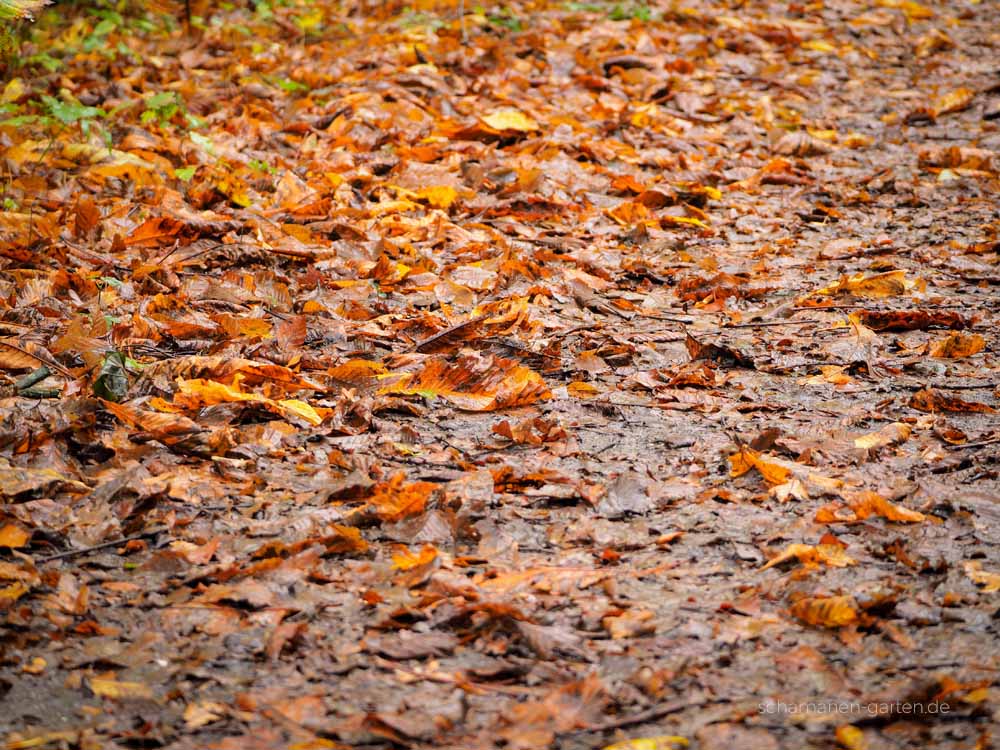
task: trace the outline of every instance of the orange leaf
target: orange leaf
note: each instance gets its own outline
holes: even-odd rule
[[[374,507],[376,513],[381,521],[393,522],[422,513],[431,495],[438,486],[431,482],[405,482],[405,474],[400,472],[387,481],[376,485],[372,496],[369,500],[370,506]]]
[[[925,388],[913,394],[908,405],[918,410],[931,413],[944,411],[957,412],[994,413],[995,409],[988,405],[975,402],[969,402],[954,396],[949,396],[935,389]]]
[[[929,353],[932,357],[956,359],[971,356],[980,352],[985,348],[985,338],[979,334],[966,335],[959,332],[953,332],[943,338],[933,342],[930,347]]]
[[[393,567],[402,571],[407,571],[434,561],[438,555],[437,549],[431,544],[424,544],[418,553],[411,552],[405,545],[399,545],[396,552],[392,553]]]
[[[19,527],[12,524],[8,524],[0,529],[0,547],[17,548],[24,547],[30,538],[30,533]]]
[[[428,359],[421,371],[415,374],[409,373],[379,391],[380,395],[396,394],[421,395],[430,398],[441,397],[461,409],[469,411],[492,411],[510,407],[527,405],[550,397],[550,391],[539,374],[510,360],[473,353],[463,353],[454,364],[445,358]]]
[[[856,602],[849,596],[836,596],[832,597],[815,597],[805,598],[797,602],[790,607],[790,611],[794,616],[810,625],[832,628],[844,626],[857,621],[859,614]]]
[[[147,220],[136,228],[124,241],[125,246],[155,248],[173,242],[184,225],[180,222],[168,217],[154,217]]]

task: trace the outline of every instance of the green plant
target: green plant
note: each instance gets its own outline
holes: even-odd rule
[[[64,94],[64,99],[60,100],[48,95],[42,95],[41,102],[49,112],[49,117],[67,126],[77,124],[84,135],[88,134],[90,125],[95,119],[105,117],[106,113],[104,109],[84,105]]]

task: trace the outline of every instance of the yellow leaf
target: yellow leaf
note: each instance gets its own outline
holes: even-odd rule
[[[805,598],[792,605],[790,611],[794,616],[810,625],[833,628],[851,624],[857,620],[859,613],[855,602],[851,596],[835,596],[833,597],[815,597]]]
[[[824,40],[815,39],[802,42],[800,46],[804,49],[814,51],[828,53],[836,51],[836,47],[828,41]]]
[[[910,436],[912,428],[905,423],[895,422],[887,425],[877,431],[860,436],[853,441],[856,448],[863,449],[874,449],[905,442]]]
[[[874,139],[873,137],[856,132],[850,132],[843,138],[842,142],[846,147],[854,149],[868,147],[874,143]]]
[[[438,557],[438,550],[431,544],[424,544],[419,553],[411,552],[408,548],[400,544],[398,550],[392,554],[393,567],[402,571],[407,571],[431,562]]]
[[[153,693],[150,687],[145,683],[113,680],[100,678],[90,678],[89,685],[91,690],[96,696],[119,700],[125,700],[136,699],[140,700],[153,698]]]
[[[76,729],[72,730],[49,732],[26,739],[8,742],[2,746],[4,750],[30,750],[33,748],[39,748],[56,743],[78,743],[80,736],[80,731]]]
[[[280,408],[281,412],[284,416],[295,416],[317,427],[325,418],[319,414],[316,409],[309,404],[300,400],[292,399],[278,401],[277,404]]]
[[[921,279],[906,279],[906,272],[901,269],[865,277],[863,273],[852,277],[843,277],[836,283],[813,292],[810,296],[834,296],[845,294],[869,298],[884,298],[901,295],[915,289],[919,290],[926,286]]]
[[[1000,573],[983,571],[980,568],[981,563],[978,561],[970,561],[965,563],[964,568],[966,574],[975,584],[985,586],[982,590],[985,593],[993,593],[1000,592]]]
[[[432,207],[444,210],[448,210],[455,202],[459,196],[457,190],[450,186],[431,186],[420,190],[416,194],[417,198],[425,201]]]
[[[21,581],[16,582],[4,588],[0,588],[0,611],[4,610],[6,606],[15,602],[31,589]]]
[[[304,420],[314,425],[319,425],[330,412],[325,409],[317,409],[303,401],[292,399],[276,401],[259,394],[244,392],[240,389],[240,375],[235,375],[233,385],[229,385],[210,380],[200,378],[177,381],[178,391],[174,394],[173,405],[186,409],[195,409],[222,403],[239,402],[250,402],[255,403],[286,418],[293,416]]]
[[[862,730],[852,725],[845,725],[837,728],[835,734],[838,744],[845,750],[865,750],[867,746]]]
[[[975,96],[975,92],[967,88],[960,88],[942,95],[936,98],[931,106],[930,110],[934,117],[963,110],[970,106]]]
[[[985,338],[979,334],[966,335],[956,331],[932,343],[929,350],[931,356],[937,358],[959,359],[977,354],[985,348]]]
[[[21,78],[12,78],[4,88],[2,95],[0,95],[0,103],[8,104],[15,102],[23,96],[25,92],[25,88]]]
[[[676,750],[676,748],[685,748],[689,746],[689,742],[686,738],[679,736],[661,735],[652,737],[632,739],[606,746],[601,750]]]
[[[876,5],[880,7],[897,9],[902,10],[908,21],[933,18],[934,14],[933,10],[913,0],[877,0]]]
[[[483,117],[482,121],[491,128],[498,131],[512,131],[525,132],[537,130],[539,129],[538,123],[517,109],[503,109],[489,114]]]
[[[591,383],[583,381],[573,381],[567,385],[567,392],[572,396],[583,399],[587,398],[591,398],[599,394],[600,390]]]
[[[709,226],[703,221],[693,217],[666,215],[659,216],[660,225],[683,225],[696,226],[702,228],[706,228]]]
[[[24,663],[21,668],[21,671],[28,674],[37,675],[42,674],[45,670],[47,666],[46,660],[39,656],[37,656],[32,658],[29,662]]]

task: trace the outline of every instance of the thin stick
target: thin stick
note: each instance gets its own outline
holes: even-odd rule
[[[44,564],[53,561],[87,554],[94,551],[115,546],[132,541],[155,535],[167,530],[166,527],[158,527],[138,534],[75,550],[71,550],[56,554],[37,560],[37,564]]]
[[[664,704],[632,715],[574,730],[567,733],[600,732],[641,724],[656,720],[673,713],[677,713],[692,708],[702,708],[713,705],[726,704],[732,702],[728,699],[721,698],[702,701],[676,701]]]

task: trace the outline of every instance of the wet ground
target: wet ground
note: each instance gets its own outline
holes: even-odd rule
[[[1000,723],[1000,511],[997,332],[1000,13],[992,3],[693,4],[682,6],[510,6],[460,20],[453,10],[363,16],[328,7],[318,28],[294,5],[274,9],[278,22],[237,7],[196,33],[134,37],[156,79],[205,121],[213,152],[172,124],[133,123],[111,131],[119,152],[196,167],[192,181],[136,188],[136,173],[75,161],[64,132],[45,153],[2,126],[15,195],[37,192],[36,238],[12,247],[0,276],[6,342],[36,342],[65,372],[57,398],[29,398],[9,384],[0,436],[0,729],[9,747],[332,748],[599,748],[637,738],[661,738],[633,748],[993,748]],[[121,61],[87,77],[87,58],[67,56],[64,70],[37,79],[108,108],[147,86]],[[107,384],[109,351],[131,356],[122,392]],[[103,229],[89,225],[81,201],[101,212]]]

